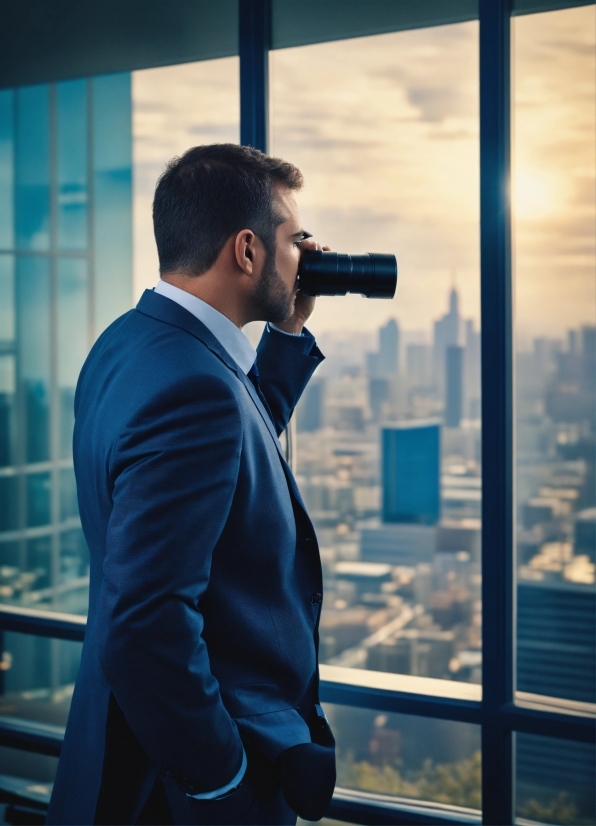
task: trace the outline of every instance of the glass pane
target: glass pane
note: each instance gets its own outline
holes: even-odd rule
[[[338,769],[337,787],[359,790],[480,809],[481,805],[480,770],[480,730],[473,725],[366,710],[326,704],[325,710],[336,738]]]
[[[472,682],[480,681],[480,402],[478,138],[478,26],[472,22],[274,51],[270,56],[272,153],[295,163],[305,175],[305,188],[298,197],[304,226],[321,243],[348,254],[372,251],[396,254],[400,272],[396,299],[392,302],[354,297],[320,298],[310,326],[327,357],[297,407],[297,471],[299,483],[319,536],[324,568],[325,594],[321,623],[321,659],[326,663]]]
[[[168,160],[195,145],[226,142],[239,143],[239,58],[230,57],[134,72],[132,76],[134,183],[134,286],[136,301],[146,288],[153,289],[159,277],[159,267],[152,225],[152,204],[156,182]]]
[[[596,218],[595,159],[595,6],[589,6],[514,18],[515,135],[515,287],[517,370],[517,503],[518,639],[517,687],[520,691],[596,703],[596,601],[595,578],[596,528],[595,458],[596,450],[596,314],[594,232]]]
[[[42,800],[50,795],[58,763],[58,758],[0,746],[0,774],[21,778],[34,782],[24,784],[28,794],[34,794]],[[0,698],[0,710],[5,708],[4,703]],[[4,709],[0,712],[4,714]]]
[[[48,86],[35,86],[16,89],[15,201],[16,244],[19,249],[44,250],[49,248],[49,215],[50,201],[49,172],[49,95]]]
[[[76,481],[73,468],[60,470],[60,520],[63,521],[72,518],[78,517],[78,507]]]
[[[6,632],[4,638],[4,691],[0,701],[4,714],[47,724],[63,726],[66,722],[75,681],[79,666],[82,644],[75,642],[56,640],[16,633]]]
[[[26,541],[26,560],[21,577],[22,586],[21,593],[17,594],[25,604],[33,604],[37,607],[46,607],[41,604],[42,600],[47,600],[51,593],[52,575],[53,568],[52,561],[52,539],[50,535],[32,538]]]
[[[88,609],[89,561],[89,554],[82,530],[79,528],[63,532],[60,536],[60,584],[54,595],[53,609],[69,613],[85,615]]]
[[[14,289],[14,257],[9,255],[0,255],[0,468],[14,463],[14,426],[16,382],[15,367],[15,312]]]
[[[77,250],[86,249],[87,243],[87,80],[76,80],[57,84],[57,161],[58,193],[58,245],[61,250]]]
[[[14,94],[12,90],[0,90],[0,249],[12,249],[14,245],[14,218],[13,214],[14,194]]]
[[[99,335],[114,319],[132,307],[132,203],[131,110],[130,73],[97,77],[92,80],[94,197],[95,303],[95,334]]]
[[[12,531],[17,529],[18,525],[18,478],[14,475],[9,475],[5,476],[0,476],[0,532]],[[2,545],[0,545],[0,566],[7,563],[2,557]]]
[[[51,523],[51,478],[49,473],[39,473],[26,475],[27,507],[27,527],[35,527]]]
[[[60,435],[60,457],[66,458],[72,455],[72,434],[74,423],[74,394],[79,373],[88,351],[88,292],[87,261],[82,258],[59,259],[57,268],[58,328],[57,332]]]
[[[529,821],[550,824],[566,824],[591,826],[596,820],[595,789],[596,766],[595,753],[593,744],[574,742],[527,734],[516,734],[516,793],[517,815]]]
[[[49,260],[43,257],[18,256],[17,261],[17,278],[16,291],[19,340],[19,375],[24,399],[26,436],[26,461],[31,463],[49,460],[50,353],[50,283]]]

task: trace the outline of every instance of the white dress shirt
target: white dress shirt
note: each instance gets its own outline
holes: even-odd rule
[[[199,298],[167,282],[160,280],[154,291],[172,300],[190,312],[206,326],[246,375],[252,366],[256,358],[256,351],[244,333],[227,317]]]

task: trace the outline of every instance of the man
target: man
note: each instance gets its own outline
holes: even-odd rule
[[[302,185],[301,173],[289,163],[237,145],[198,146],[170,163],[158,183],[154,204],[154,226],[160,262],[161,283],[145,292],[136,308],[115,321],[96,342],[81,372],[75,402],[74,459],[82,524],[91,555],[89,617],[82,659],[48,818],[51,824],[113,823],[294,824],[297,813],[308,819],[320,819],[329,804],[335,780],[334,741],[318,702],[317,629],[321,607],[322,579],[316,536],[278,441],[303,390],[323,356],[303,324],[313,311],[314,299],[296,294],[300,249],[316,247],[301,226],[294,194]],[[260,319],[268,322],[256,354],[241,329],[247,323]]]

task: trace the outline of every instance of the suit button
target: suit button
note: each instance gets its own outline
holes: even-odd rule
[[[321,603],[322,599],[322,594],[318,592],[315,593],[311,595],[311,603],[315,605]]]

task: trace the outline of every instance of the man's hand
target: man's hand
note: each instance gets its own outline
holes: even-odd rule
[[[294,311],[291,317],[287,321],[275,324],[276,327],[286,332],[296,334],[300,334],[306,322],[311,315],[314,309],[316,297],[304,295],[298,292],[295,303]],[[317,250],[330,251],[329,246],[321,246],[311,239],[305,239],[300,244],[300,250]]]

